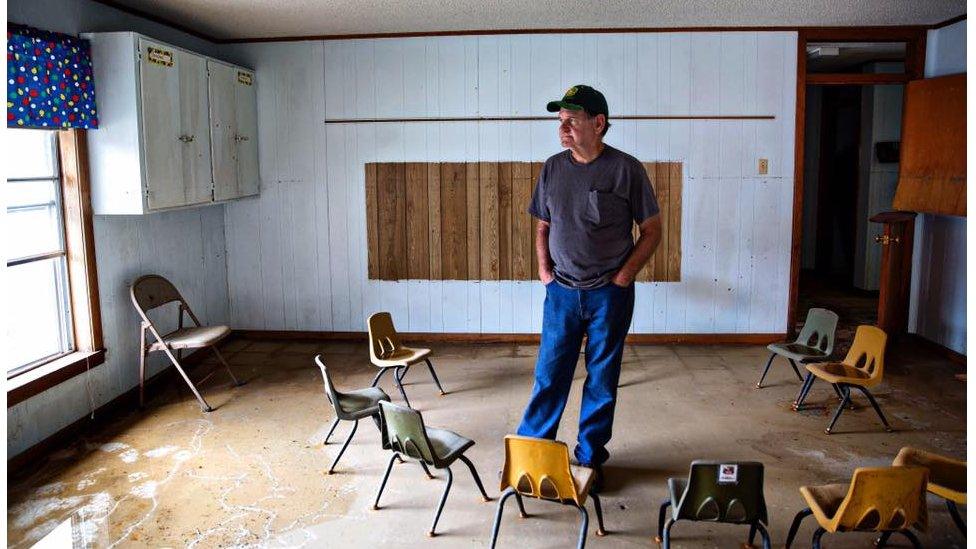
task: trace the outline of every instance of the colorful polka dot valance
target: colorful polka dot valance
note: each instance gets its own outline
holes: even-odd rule
[[[7,93],[7,127],[64,129],[68,128],[94,129],[98,127],[89,41],[72,36],[16,25],[8,25],[7,38],[7,64],[8,70]]]

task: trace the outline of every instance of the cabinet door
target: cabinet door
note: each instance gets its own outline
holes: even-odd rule
[[[184,143],[180,141],[181,132],[180,89],[180,59],[176,50],[169,46],[140,39],[140,71],[142,126],[144,161],[144,170],[148,209],[159,209],[185,205],[187,200],[183,180],[182,158]]]
[[[182,172],[186,194],[187,204],[197,204],[213,201],[213,184],[211,168],[210,127],[207,75],[207,61],[205,57],[180,50],[178,54],[179,64],[181,129],[182,141]]]
[[[235,82],[237,111],[237,138],[238,146],[237,150],[238,166],[238,196],[247,196],[259,194],[259,183],[257,137],[257,103],[255,75],[250,71],[237,69]]]
[[[239,196],[238,187],[237,123],[236,68],[208,60],[210,100],[210,123],[214,189],[214,200],[226,200]]]

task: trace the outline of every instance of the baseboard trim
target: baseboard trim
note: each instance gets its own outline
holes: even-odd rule
[[[967,365],[967,356],[957,352],[936,342],[917,334],[908,333],[907,336],[911,342],[941,355],[951,361],[964,367]]]
[[[626,343],[633,344],[756,345],[762,345],[787,339],[785,333],[717,333],[713,334],[628,334]],[[435,333],[403,332],[398,335],[406,342],[461,343],[512,343],[535,344],[540,342],[540,334],[492,333]],[[317,341],[366,341],[368,332],[295,331],[259,330],[235,330],[233,335],[246,339],[261,340]]]
[[[27,474],[38,469],[47,462],[47,456],[52,452],[67,446],[88,432],[107,424],[126,412],[138,409],[139,388],[137,385],[94,410],[94,420],[91,415],[86,415],[16,455],[8,459],[8,478]],[[168,364],[164,369],[146,380],[147,395],[154,388],[172,381],[183,382],[172,364]],[[189,353],[181,360],[188,372],[211,353],[206,349],[199,349]],[[220,344],[230,341],[230,337]]]

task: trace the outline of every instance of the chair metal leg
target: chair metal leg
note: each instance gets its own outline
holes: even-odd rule
[[[874,546],[878,548],[882,548],[886,546],[887,543],[893,532],[891,531],[884,531],[874,542]]]
[[[401,384],[403,380],[411,365],[407,365],[407,366],[403,368],[403,370],[399,372],[398,379],[400,380]]]
[[[518,494],[513,487],[508,487],[502,494],[499,500],[492,529],[490,548],[493,549],[495,548],[499,532],[502,515],[505,504],[509,497]]]
[[[584,549],[587,535],[589,519],[588,513],[584,506],[577,506],[581,516],[582,522],[579,535],[579,539],[577,547],[579,549]]]
[[[756,523],[750,524],[750,529],[748,539],[748,546],[753,548],[755,535],[757,531]]]
[[[657,535],[655,539],[657,543],[663,543],[663,531],[668,508],[671,506],[671,502],[670,497],[662,501],[660,507],[658,524]]]
[[[601,502],[598,494],[594,493],[590,493],[589,496],[592,498],[597,518],[598,524],[598,528],[596,532],[596,536],[606,536],[607,532],[605,529]]]
[[[902,535],[909,539],[914,549],[921,549],[922,546],[919,539],[915,535],[915,534],[908,529],[904,529],[899,531]]]
[[[430,530],[428,533],[428,537],[434,537],[436,534],[436,527],[447,499],[450,490],[453,482],[453,474],[449,466],[446,469],[448,475],[447,478],[447,483],[438,507]]]
[[[850,402],[850,392],[845,392],[843,400],[840,403],[830,423],[824,432],[827,434],[831,434],[832,430],[840,416],[844,410]]]
[[[397,387],[401,395],[404,400],[407,407],[412,407],[410,404],[406,394],[399,376],[399,372],[402,367],[397,367],[394,373],[394,378]]]
[[[775,353],[771,353],[763,371],[759,380],[756,385],[756,388],[762,388],[762,384],[767,374],[776,355]]]
[[[529,516],[525,509],[523,499],[521,495],[516,490],[515,495],[516,499],[520,512],[520,518],[523,519],[528,518]]]
[[[139,398],[139,404],[140,408],[144,408],[144,402],[145,398],[144,393],[145,380],[146,358],[147,353],[146,348],[146,330],[143,326],[140,331],[140,375]]]
[[[823,527],[818,527],[818,529],[814,532],[812,540],[812,549],[821,549],[821,538],[826,531]]]
[[[802,408],[803,403],[809,392],[815,380],[815,376],[811,373],[808,373],[806,378],[793,404],[793,410],[800,411]]]
[[[446,394],[440,383],[433,366],[429,359],[425,359],[428,368],[430,373],[442,396]]]
[[[379,510],[379,505],[380,499],[392,469],[395,460],[399,459],[398,453],[394,452],[389,461],[383,478],[378,492],[374,501],[373,510]]]
[[[458,458],[466,465],[470,471],[472,476],[476,483],[478,488],[481,493],[483,497],[483,501],[486,502],[491,501],[491,499],[487,494],[485,490],[479,475],[473,463],[466,457],[466,456],[462,455]]]
[[[380,368],[380,370],[374,378],[371,384],[371,387],[376,387],[379,381],[384,374],[391,368],[387,367],[382,367],[384,368]]]
[[[330,438],[340,421],[338,417],[336,417],[333,422],[323,443],[323,445],[327,445]]]
[[[168,356],[184,380],[188,385],[199,403],[203,412],[212,412],[213,408],[205,401],[196,388],[168,346],[164,346],[163,349],[164,353]]]
[[[961,516],[958,510],[956,503],[950,500],[946,500],[946,505],[950,515],[953,520],[955,524],[960,530],[964,537],[966,536],[966,525]]]
[[[229,365],[217,348],[217,345],[210,345],[211,348],[218,359],[223,365],[232,379],[235,386],[241,386],[245,384],[245,382],[239,381],[234,374],[231,369]]]
[[[352,429],[349,434],[338,454],[334,460],[328,471],[328,474],[333,474],[336,465],[348,446],[350,442],[355,434],[358,427],[358,420],[356,420],[353,425]]]
[[[812,514],[812,510],[809,508],[805,508],[796,514],[789,530],[785,546],[786,549],[789,549],[798,531],[800,525],[803,519]]]
[[[436,477],[433,475],[427,465],[423,460],[419,460],[419,462],[424,471],[428,478],[428,479],[432,479]]]
[[[883,423],[885,427],[886,432],[892,432],[892,428],[888,422],[886,418],[882,412],[875,398],[867,388],[861,386],[855,385],[854,387],[858,388],[868,399],[870,403],[876,412]]]
[[[670,518],[665,524],[663,531],[662,540],[662,549],[670,549],[670,531],[674,524],[676,522],[674,518]]]
[[[788,359],[791,366],[796,375],[801,382],[803,381],[803,377],[800,372],[796,363],[793,359]]]
[[[767,530],[761,523],[757,521],[755,525],[759,532],[762,540],[763,545],[763,549],[771,549],[771,539]],[[750,539],[750,545],[752,543]]]

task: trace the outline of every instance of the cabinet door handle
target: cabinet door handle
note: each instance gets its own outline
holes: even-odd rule
[[[237,135],[235,135],[235,141],[239,143],[240,142],[249,140],[249,137],[245,136]]]
[[[190,135],[182,135],[178,138],[181,142],[186,143],[188,143],[194,141],[195,137],[196,136]]]

